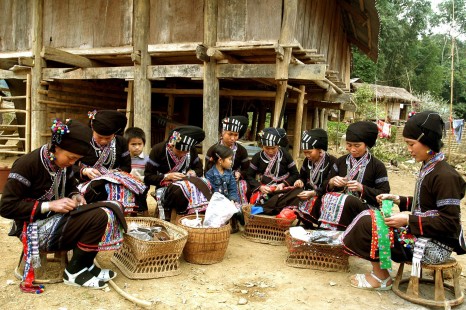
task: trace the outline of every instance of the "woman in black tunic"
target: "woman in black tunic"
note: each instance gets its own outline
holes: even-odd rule
[[[144,175],[145,184],[150,185],[155,185],[157,188],[157,197],[159,213],[159,217],[166,220],[170,220],[171,210],[175,208],[178,214],[189,214],[195,212],[195,210],[204,211],[211,196],[210,188],[206,179],[202,178],[203,172],[202,163],[194,146],[204,140],[205,134],[201,128],[194,126],[184,126],[173,129],[170,133],[169,138],[165,141],[154,145],[150,153],[148,162],[147,162]]]
[[[443,144],[441,140],[444,128],[444,124],[438,113],[426,111],[415,115],[409,119],[404,128],[403,135],[409,151],[415,160],[422,163],[416,183],[413,197],[404,197],[396,195],[384,194],[377,195],[377,200],[391,200],[398,204],[401,212],[381,220],[389,227],[389,234],[381,237],[391,240],[390,253],[385,250],[379,251],[381,236],[377,235],[381,228],[377,223],[378,211],[366,210],[357,216],[345,232],[343,239],[344,246],[349,253],[371,261],[372,273],[354,275],[351,279],[351,285],[357,288],[379,290],[387,290],[391,288],[392,280],[387,269],[382,269],[380,262],[390,258],[397,262],[408,262],[412,260],[413,269],[412,274],[419,276],[419,267],[422,262],[437,264],[446,261],[452,251],[462,254],[466,253],[465,243],[460,216],[460,200],[465,196],[466,184],[462,177],[444,159],[444,155],[440,150]]]
[[[296,196],[301,200],[298,204],[297,211],[299,218],[303,220],[306,225],[312,223],[317,224],[320,216],[321,196],[326,193],[326,187],[328,182],[331,169],[336,161],[335,157],[327,153],[328,145],[328,136],[326,131],[322,129],[315,129],[302,132],[301,147],[305,157],[300,172],[299,179],[295,181],[294,186],[304,189]]]
[[[337,230],[344,230],[360,212],[371,207],[377,207],[376,195],[390,192],[387,171],[383,163],[370,153],[370,149],[375,145],[378,134],[377,125],[371,122],[362,121],[351,124],[346,131],[346,148],[349,154],[338,158],[331,171],[327,189],[328,193],[322,197],[322,202],[320,220],[322,228]]]
[[[77,188],[77,182],[71,166],[89,151],[89,140],[92,134],[88,127],[76,121],[67,120],[65,124],[56,119],[52,127],[52,138],[51,142],[19,158],[12,167],[0,201],[0,215],[14,220],[14,225],[9,235],[22,237],[24,247],[25,269],[21,289],[26,292],[41,292],[41,288],[32,284],[34,280],[34,268],[40,267],[39,250],[50,251],[73,250],[73,256],[65,270],[64,277],[65,284],[96,289],[107,287],[106,282],[115,277],[115,272],[98,268],[92,263],[98,251],[118,249],[123,239],[123,229],[126,225],[120,205],[112,202],[88,204]]]
[[[127,121],[126,115],[115,110],[103,110],[97,111],[89,112],[89,124],[92,130],[92,137],[90,140],[91,151],[85,156],[77,162],[74,169],[80,177],[81,182],[90,182],[80,186],[81,192],[85,194],[87,201],[91,202],[105,200],[116,200],[122,203],[125,208],[125,214],[133,214],[137,212],[138,205],[143,204],[138,202],[146,199],[145,191],[147,187],[140,181],[128,173],[131,171],[131,159],[126,140],[123,136],[119,135],[125,128]]]
[[[206,153],[205,166],[205,171],[209,171],[214,164],[214,160],[212,157],[212,151],[216,145],[224,145],[232,149],[233,153],[233,163],[232,168],[238,187],[238,192],[240,200],[240,204],[245,204],[248,202],[247,193],[247,183],[245,180],[248,167],[250,162],[247,151],[241,144],[237,143],[237,140],[245,134],[248,126],[248,118],[244,116],[230,116],[222,120],[222,129],[221,138],[218,143],[211,146]]]
[[[264,205],[265,212],[265,205],[270,195],[282,192],[285,188],[289,189],[293,187],[294,182],[298,179],[299,174],[294,161],[290,153],[282,148],[287,146],[287,142],[286,131],[281,128],[277,128],[269,127],[260,132],[261,141],[263,150],[254,155],[250,163],[247,173],[247,181],[252,193],[250,203],[254,204],[258,203]],[[270,208],[275,209],[264,213],[278,214],[285,205],[273,203]]]

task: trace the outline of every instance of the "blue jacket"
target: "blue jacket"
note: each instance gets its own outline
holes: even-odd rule
[[[211,184],[213,192],[218,192],[222,194],[229,199],[239,203],[239,197],[238,195],[236,181],[231,169],[225,169],[223,175],[217,170],[215,164],[210,170],[205,173],[205,178],[207,178]]]

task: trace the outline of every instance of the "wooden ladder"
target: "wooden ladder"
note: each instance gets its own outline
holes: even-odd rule
[[[31,124],[30,118],[31,114],[31,75],[27,73],[26,84],[26,94],[21,96],[2,96],[0,92],[0,113],[2,116],[6,113],[13,114],[13,118],[6,124],[2,122],[0,125],[0,154],[26,154],[30,152],[31,132],[30,130]],[[20,100],[25,98],[26,102],[25,109],[16,109],[13,103],[14,100]],[[18,124],[18,120],[15,113],[25,113],[25,124]],[[18,129],[20,128],[24,128],[25,133],[25,137],[20,137]],[[9,89],[0,89],[3,91],[9,91]],[[19,142],[23,141],[23,143]]]

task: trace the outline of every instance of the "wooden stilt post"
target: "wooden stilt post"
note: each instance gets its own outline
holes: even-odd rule
[[[297,0],[283,0],[283,14],[282,25],[280,35],[279,44],[285,46],[283,49],[283,55],[277,55],[276,62],[276,74],[275,78],[277,81],[277,91],[275,99],[275,103],[273,117],[273,126],[275,127],[279,126],[279,120],[287,87],[288,73],[290,61],[291,60],[292,48],[287,46],[293,41],[296,22],[298,5]]]
[[[253,115],[251,125],[251,129],[249,139],[253,141],[257,134],[258,117],[259,113],[257,109],[253,111]]]
[[[134,103],[133,96],[134,82],[129,80],[128,84],[126,112],[126,116],[128,120],[127,127],[127,128],[135,126],[134,125]]]
[[[305,87],[306,86],[302,85],[298,88],[302,91],[299,95],[296,114],[295,127],[294,133],[293,148],[292,155],[294,160],[296,161],[299,156],[300,152],[300,143],[302,131],[303,112],[304,104],[305,91]]]
[[[308,106],[309,105],[305,104],[303,106],[303,113],[302,126],[303,126],[302,130],[307,130],[307,128],[312,128],[307,124],[308,118]]]
[[[144,151],[147,155],[150,152],[151,148],[151,82],[147,78],[147,68],[151,63],[151,59],[148,50],[148,42],[150,14],[150,0],[134,0],[133,17],[134,22],[133,33],[134,89],[134,123],[144,130],[146,137],[146,141],[150,141],[145,146]]]
[[[321,108],[320,119],[320,128],[324,129],[325,131],[325,120],[326,110],[324,107],[322,110]]]
[[[34,60],[34,66],[31,70],[31,129],[31,149],[36,149],[45,143],[45,139],[43,138],[43,134],[46,130],[47,126],[46,111],[46,105],[39,104],[40,96],[38,91],[41,87],[42,67],[45,65],[40,55],[43,43],[43,16],[44,0],[37,0],[32,2],[33,4],[32,21],[32,48]]]
[[[314,115],[313,126],[314,130],[315,128],[319,128],[320,127],[319,124],[319,109],[317,108],[315,108]]]
[[[26,108],[25,119],[25,137],[24,150],[26,154],[30,152],[31,150],[31,74],[27,74],[26,87],[26,103],[25,110]]]
[[[218,134],[219,112],[219,82],[216,76],[216,68],[217,64],[215,59],[210,59],[210,61],[204,61],[203,102],[203,127],[206,137],[202,145],[203,149],[203,153],[207,152],[208,148],[217,141]],[[215,46],[217,37],[217,27],[218,5],[217,0],[204,0],[204,46],[211,47]]]

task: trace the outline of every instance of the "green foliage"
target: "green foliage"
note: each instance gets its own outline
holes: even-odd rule
[[[376,145],[371,149],[371,153],[377,158],[383,162],[390,162],[393,160],[402,161],[406,160],[410,158],[410,156],[406,147],[403,143],[394,143],[389,140],[383,139],[378,139]]]
[[[370,85],[366,84],[354,91],[352,98],[357,107],[356,114],[356,120],[374,120],[382,118],[385,118],[385,110],[381,107],[384,105],[380,104],[378,105],[374,100],[375,94],[373,90]]]
[[[329,145],[335,145],[339,146],[341,137],[345,134],[348,126],[349,125],[343,122],[332,121],[328,121],[327,126],[327,130]]]

